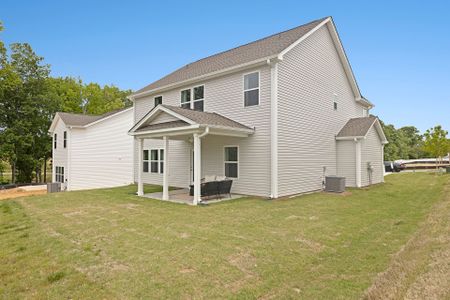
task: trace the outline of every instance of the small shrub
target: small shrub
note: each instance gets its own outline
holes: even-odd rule
[[[63,271],[59,271],[54,273],[53,273],[48,276],[47,278],[48,282],[53,283],[60,280],[64,277],[65,277],[65,272]]]

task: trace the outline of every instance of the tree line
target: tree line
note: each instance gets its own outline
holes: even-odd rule
[[[132,92],[128,90],[121,90],[113,85],[100,86],[96,83],[83,83],[81,79],[70,77],[50,77],[51,66],[44,63],[44,58],[36,54],[28,43],[12,43],[8,48],[0,38],[0,164],[0,168],[4,169],[2,162],[9,164],[12,172],[11,182],[41,182],[45,181],[46,164],[52,153],[51,144],[51,136],[47,133],[54,116],[57,111],[90,114],[100,114],[132,105],[126,97]],[[0,33],[4,30],[0,21]]]
[[[391,123],[387,125],[381,122],[386,137],[389,142],[384,149],[384,159],[387,161],[393,161],[401,159],[435,158],[440,158],[447,155],[450,151],[450,139],[447,138],[448,132],[439,125],[429,129],[423,134],[414,126],[407,126],[396,129]]]

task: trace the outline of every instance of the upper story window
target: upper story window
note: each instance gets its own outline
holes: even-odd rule
[[[154,105],[155,107],[161,104],[162,104],[162,96],[157,96],[159,97],[155,97],[154,100]]]
[[[63,147],[66,148],[67,146],[67,131],[64,131],[63,134]]]
[[[204,87],[202,84],[201,86],[197,86],[190,89],[182,90],[181,93],[181,107],[184,108],[191,109],[199,111],[203,111],[204,109]]]
[[[191,107],[191,91],[190,89],[186,89],[181,91],[181,107],[184,108],[190,109]]]
[[[55,132],[54,137],[54,149],[57,149],[57,135]]]
[[[256,72],[244,75],[244,106],[248,106],[259,105],[259,72]]]

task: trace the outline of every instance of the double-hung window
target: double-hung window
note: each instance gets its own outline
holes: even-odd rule
[[[161,104],[162,104],[162,96],[157,96],[159,97],[155,97],[154,100],[154,105],[155,107]]]
[[[64,131],[63,134],[63,147],[66,148],[67,146],[67,131]]]
[[[54,149],[57,149],[57,135],[55,132],[54,137]]]
[[[151,149],[150,152],[150,169],[151,173],[157,173],[162,174],[164,171],[164,149]]]
[[[55,169],[55,178],[56,182],[64,183],[64,167],[62,167],[56,166]]]
[[[259,105],[259,72],[255,72],[248,74],[244,75],[244,105],[245,107],[250,106]]]
[[[191,91],[190,89],[186,89],[181,91],[181,107],[183,108],[190,109],[191,107]]]
[[[149,150],[143,150],[143,164],[142,168],[143,167],[142,171],[146,173],[150,172],[149,171]]]
[[[181,107],[183,108],[190,109],[198,111],[203,111],[204,109],[204,87],[202,84],[201,86],[197,86],[192,88],[193,89],[186,89],[181,91]]]
[[[238,156],[239,158],[238,147],[236,146],[226,146],[225,149],[225,158],[224,162],[225,170],[225,176],[231,178],[238,178],[238,167],[239,161]]]

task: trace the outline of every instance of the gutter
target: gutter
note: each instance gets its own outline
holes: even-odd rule
[[[207,136],[209,133],[209,127],[206,127],[204,132],[200,135],[199,134],[199,138],[201,138]]]

